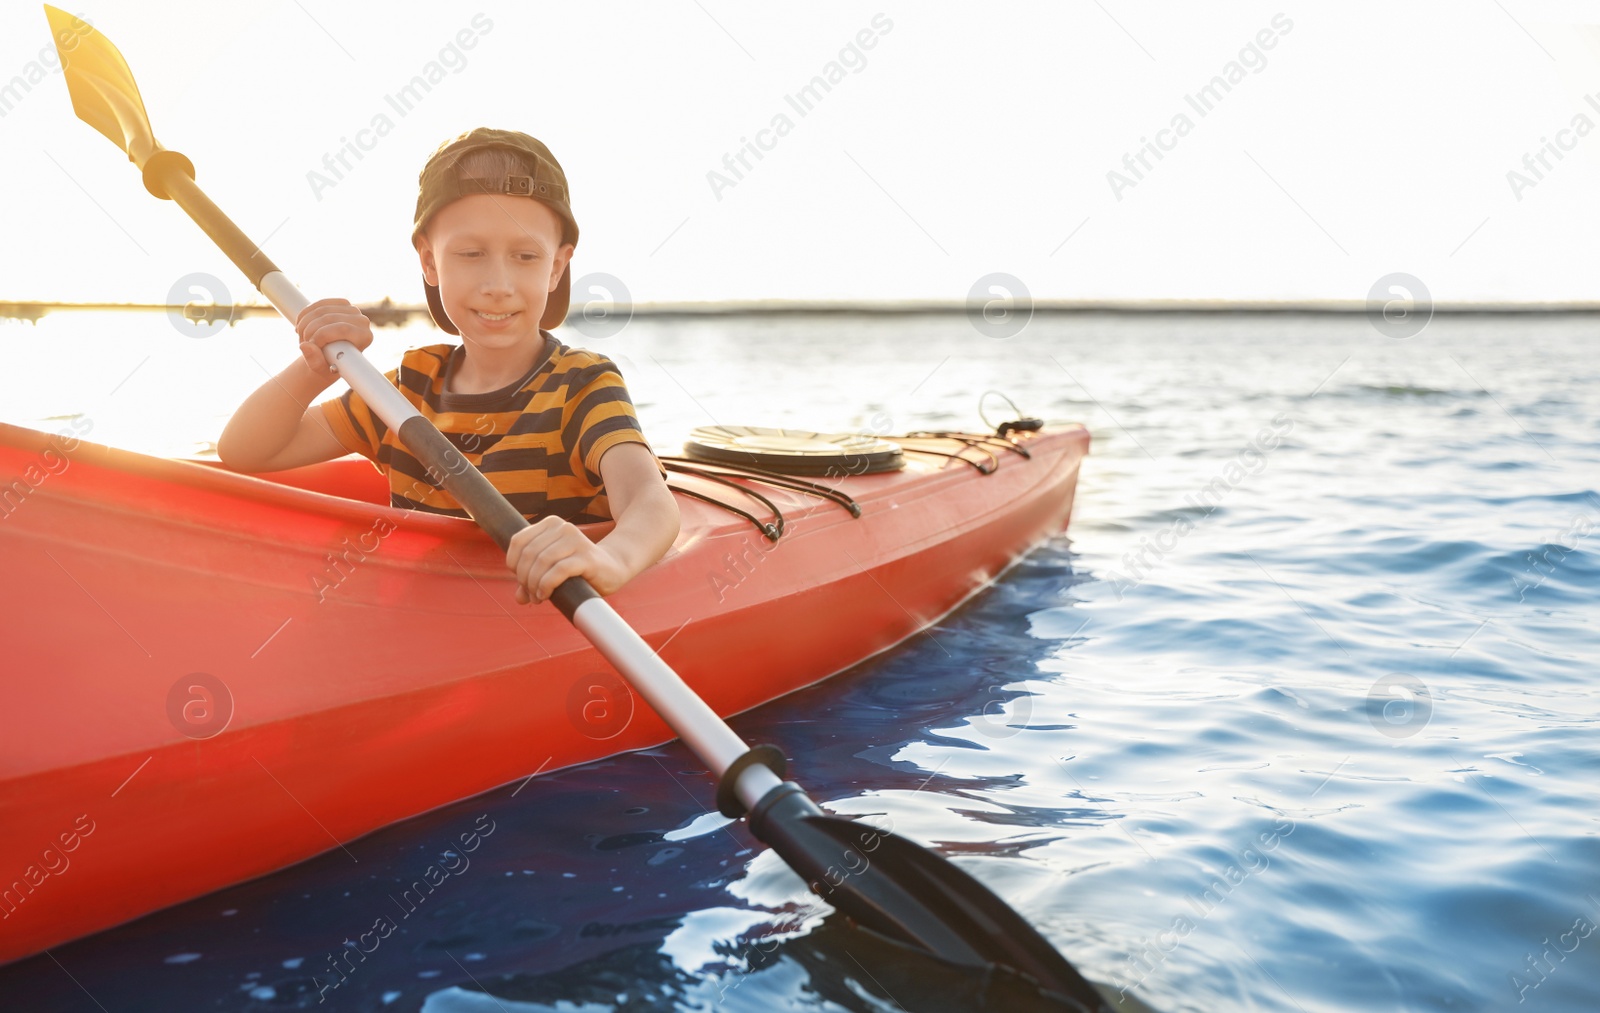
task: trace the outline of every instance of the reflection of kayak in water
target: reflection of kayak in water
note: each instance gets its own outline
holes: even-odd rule
[[[518,608],[502,552],[470,522],[389,509],[384,481],[365,460],[344,459],[272,476],[245,476],[0,424],[0,548],[7,565],[0,633],[17,672],[2,689],[9,730],[0,742],[1,871],[0,961],[8,960],[293,863],[403,818],[522,777],[661,742],[674,737],[554,608]],[[720,715],[736,713],[833,674],[912,635],[973,593],[1036,542],[1065,528],[1088,435],[1077,427],[1016,435],[1023,453],[947,440],[906,441],[903,470],[810,479],[843,495],[735,478],[784,514],[784,531],[773,543],[769,507],[727,484],[679,472],[682,532],[669,554],[610,601]]]

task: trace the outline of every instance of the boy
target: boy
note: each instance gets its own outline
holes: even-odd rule
[[[605,356],[566,347],[545,331],[564,320],[570,297],[569,263],[578,237],[563,171],[543,143],[523,133],[477,128],[439,146],[422,171],[412,239],[419,256],[431,315],[442,330],[462,337],[461,345],[442,344],[409,350],[388,377],[533,524],[513,537],[506,563],[517,574],[519,603],[543,601],[566,578],[583,575],[602,595],[613,592],[667,552],[679,529],[679,510],[643,434],[619,372]],[[311,401],[338,378],[321,351],[330,341],[347,340],[364,350],[373,340],[369,321],[346,299],[324,299],[307,306],[295,323],[303,357],[258,389],[235,413],[218,442],[218,456],[233,470],[252,472],[291,469],[355,452],[370,458],[389,479],[392,506],[463,517],[467,515],[353,391],[309,408]],[[596,544],[574,524],[614,519],[616,527]]]

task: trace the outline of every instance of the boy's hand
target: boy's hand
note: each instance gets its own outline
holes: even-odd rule
[[[313,374],[320,376],[334,376],[337,372],[327,361],[322,350],[328,343],[336,341],[349,341],[362,351],[371,344],[373,338],[370,321],[348,300],[334,298],[319,300],[309,305],[300,314],[295,323],[295,329],[300,340],[300,350]]]
[[[518,578],[517,602],[522,604],[547,600],[557,586],[570,577],[582,576],[603,596],[621,588],[630,575],[620,561],[610,552],[590,540],[578,527],[560,518],[548,516],[520,531],[512,537],[505,561]]]

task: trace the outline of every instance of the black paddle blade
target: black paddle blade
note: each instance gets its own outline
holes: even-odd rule
[[[1086,1013],[1110,1013],[1104,998],[1038,931],[980,882],[943,857],[908,840],[865,824],[826,815],[796,784],[787,781],[770,791],[748,815],[752,832],[780,855],[822,898],[866,928],[921,949],[944,960],[977,968],[996,963],[1027,976],[1061,1001],[1061,1008]]]
[[[161,147],[156,141],[133,75],[121,53],[105,36],[78,17],[45,4],[44,9],[55,41],[75,114],[117,145],[142,169],[149,157]]]

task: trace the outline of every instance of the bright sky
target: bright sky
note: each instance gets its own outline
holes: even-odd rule
[[[1596,299],[1600,239],[1600,35],[1600,4],[1459,0],[1435,3],[1208,4],[1135,2],[810,4],[800,16],[730,0],[563,4],[395,2],[376,7],[317,0],[127,4],[60,2],[101,29],[128,57],[161,142],[192,157],[202,185],[311,297],[422,299],[409,233],[418,169],[440,141],[479,124],[525,130],[546,141],[567,170],[582,231],[574,276],[614,275],[637,301],[732,299],[963,299],[981,276],[1014,274],[1038,298],[1363,298],[1379,276],[1402,271],[1421,277],[1436,299]],[[61,75],[29,66],[51,42],[40,6],[11,2],[0,20],[0,135],[5,189],[0,205],[0,298],[162,301],[180,276],[209,271],[247,299],[246,283],[174,205],[148,197],[130,163],[73,114]],[[431,61],[454,67],[406,114],[387,102]],[[371,148],[320,192],[308,175],[350,139]],[[788,102],[833,60],[838,80],[803,113]],[[1202,116],[1200,89],[1233,62],[1238,80]],[[748,139],[768,145],[736,178],[723,164]],[[1136,177],[1123,164],[1148,140],[1168,147]],[[1536,177],[1523,160],[1552,144]]]

